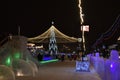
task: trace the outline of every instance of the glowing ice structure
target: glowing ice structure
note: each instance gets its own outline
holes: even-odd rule
[[[15,80],[15,75],[11,68],[8,67],[4,65],[0,65],[0,80]]]
[[[110,58],[109,59],[105,59],[101,57],[98,57],[97,53],[96,56],[92,56],[91,54],[90,61],[94,67],[97,73],[98,73],[102,80],[120,80],[120,75],[119,77],[120,71],[120,62],[118,56],[119,58],[118,51],[116,50],[111,50],[110,54]]]
[[[94,55],[97,57],[100,57],[99,53],[98,52]]]
[[[22,36],[14,36],[13,35],[12,40],[10,40],[3,45],[0,49],[0,64],[6,65],[7,66],[11,66],[12,60],[15,59],[22,59],[27,60],[27,59],[31,60],[36,63],[38,63],[37,60],[34,59],[30,54],[30,53],[27,48],[27,38]]]
[[[5,43],[0,49],[0,65],[3,65],[7,67],[11,68],[11,71],[12,69],[16,77],[17,76],[35,76],[35,74],[36,74],[38,70],[37,65],[39,65],[39,62],[32,57],[27,49],[27,44],[26,46],[27,42],[27,38],[22,36],[13,36],[12,39]],[[2,73],[0,73],[0,79],[1,80],[5,77],[3,76],[1,76]],[[7,68],[4,69],[8,70]],[[11,77],[13,76],[8,76]],[[3,79],[6,80],[8,79]],[[15,79],[10,79],[13,80]]]
[[[110,55],[110,59],[113,60],[119,60],[119,54],[117,50],[111,50]]]
[[[31,66],[33,70],[33,76],[35,76],[38,72],[38,68],[36,64],[32,61],[28,60],[30,61],[27,61]]]
[[[76,61],[76,71],[89,71],[89,67],[90,63],[87,61]]]
[[[35,75],[38,70],[36,66],[32,61],[28,62],[24,61],[26,60],[19,59],[18,60],[14,60],[12,63],[12,67],[17,77],[18,76],[35,76]]]

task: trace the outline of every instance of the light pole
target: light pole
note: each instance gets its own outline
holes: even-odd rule
[[[80,17],[81,23],[80,21],[81,25],[82,37],[82,45],[83,49],[82,56],[83,56],[86,50],[85,43],[84,28],[83,24],[84,22],[83,15],[85,14],[82,13],[81,0],[79,0],[79,5],[78,6],[80,10]]]
[[[81,0],[79,0],[79,5],[78,5],[80,9],[80,17],[81,23],[80,21],[81,25],[82,37],[82,49],[83,47],[82,56],[82,61],[76,61],[76,70],[79,71],[77,70],[82,71],[89,71],[89,65],[90,65],[89,61],[85,61],[88,59],[83,57],[85,57],[86,48],[85,45],[85,35],[84,37],[85,31],[89,31],[89,26],[83,25],[84,21],[83,17],[81,4]]]

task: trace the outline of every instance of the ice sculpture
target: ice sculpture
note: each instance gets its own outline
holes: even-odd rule
[[[16,76],[34,76],[34,72],[33,68],[30,63],[26,62],[25,60],[19,59],[17,60],[13,60],[12,63],[12,67],[14,72]]]
[[[110,55],[110,59],[113,60],[119,60],[119,54],[117,50],[111,50]]]
[[[31,66],[33,70],[33,76],[35,76],[38,72],[38,68],[36,64],[32,61],[28,60],[30,61],[27,61]]]
[[[15,80],[15,75],[11,68],[8,67],[4,65],[0,65],[0,80]]]

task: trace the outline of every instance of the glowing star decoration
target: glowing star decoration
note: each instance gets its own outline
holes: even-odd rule
[[[78,6],[80,9],[80,14],[81,24],[83,24],[84,20],[83,18],[84,14],[82,12],[81,1],[82,0],[79,0],[79,5]]]

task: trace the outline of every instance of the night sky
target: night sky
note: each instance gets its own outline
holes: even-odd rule
[[[81,37],[80,25],[80,21],[78,4],[78,0],[8,0],[8,26],[3,26],[3,29],[0,29],[0,33],[5,35],[11,33],[9,34],[17,35],[18,30],[18,26],[20,26],[21,30],[21,35],[28,37],[34,37],[39,35],[45,31],[51,26],[51,22],[54,21],[54,24],[56,28],[65,34],[72,37]],[[90,31],[88,32],[86,32],[86,39],[88,40],[91,45],[100,37],[102,33],[106,32],[112,25],[120,13],[120,0],[82,0],[82,5],[83,9],[84,17],[85,24],[90,26]]]

